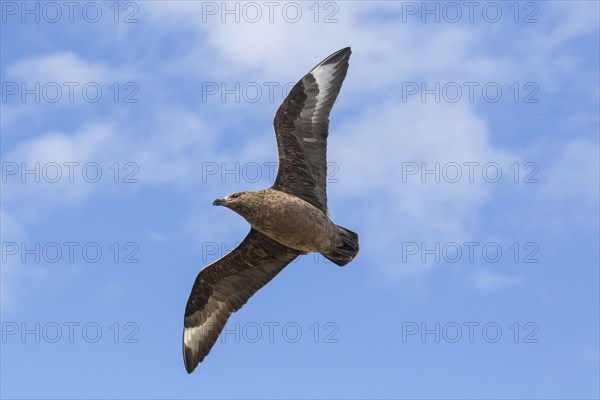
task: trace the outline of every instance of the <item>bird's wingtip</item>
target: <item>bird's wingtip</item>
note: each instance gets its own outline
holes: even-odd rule
[[[317,67],[320,66],[334,63],[332,64],[343,62],[348,60],[352,52],[350,47],[348,46],[337,51],[330,55],[317,65]]]
[[[341,49],[331,55],[330,58],[334,58],[337,56],[346,56],[351,54],[352,52],[351,47],[349,46]]]
[[[184,363],[186,371],[188,374],[192,374],[192,372],[196,369],[197,363],[192,362],[192,360],[188,360],[187,357],[184,356]]]

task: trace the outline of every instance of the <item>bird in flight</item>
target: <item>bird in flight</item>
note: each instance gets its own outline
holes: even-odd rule
[[[247,220],[251,226],[250,232],[235,249],[200,271],[194,283],[185,310],[183,340],[183,354],[186,371],[190,374],[210,351],[231,314],[241,308],[253,295],[299,255],[317,252],[339,266],[344,266],[355,258],[359,249],[357,234],[332,222],[329,217],[326,190],[326,151],[330,113],[347,72],[351,49],[347,47],[332,54],[316,66],[295,85],[279,108],[274,118],[274,125],[278,151],[278,170],[273,186],[265,190],[233,193],[214,201],[214,205],[227,207]]]

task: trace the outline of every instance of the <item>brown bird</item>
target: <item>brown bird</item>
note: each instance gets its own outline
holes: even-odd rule
[[[276,113],[274,123],[279,162],[277,175],[273,187],[260,191],[237,192],[213,201],[214,205],[224,206],[236,212],[250,223],[251,229],[243,242],[228,254],[201,270],[194,283],[185,311],[183,341],[184,364],[190,374],[210,351],[230,315],[241,308],[249,298],[299,255],[318,252],[341,267],[353,260],[359,251],[358,234],[334,224],[329,217],[326,192],[326,152],[330,112],[337,97],[347,72],[351,49],[347,47],[336,52],[317,65],[294,86]]]

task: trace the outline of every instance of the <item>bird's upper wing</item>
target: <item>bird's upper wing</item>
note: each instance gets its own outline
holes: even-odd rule
[[[210,351],[230,315],[242,307],[253,294],[266,284],[286,266],[301,253],[272,240],[256,230],[252,229],[245,239],[234,250],[202,270],[196,279],[186,306],[184,322],[183,347],[184,362],[187,372],[191,373]]]
[[[301,198],[327,213],[326,177],[327,171],[326,152],[330,112],[337,97],[348,68],[348,62],[351,52],[350,48],[344,48],[328,57],[314,68],[294,86],[276,113],[274,123],[278,149],[279,163],[277,175],[273,187],[277,189]]]

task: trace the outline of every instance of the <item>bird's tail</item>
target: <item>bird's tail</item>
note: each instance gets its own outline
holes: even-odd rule
[[[342,240],[342,245],[332,252],[321,254],[326,258],[339,266],[344,266],[355,258],[359,250],[358,235],[354,232],[340,226],[337,226]]]

